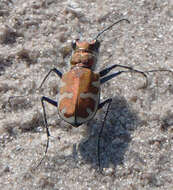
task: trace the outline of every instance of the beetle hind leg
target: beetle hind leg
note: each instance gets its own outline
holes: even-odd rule
[[[98,110],[102,108],[105,104],[108,104],[106,112],[104,118],[101,128],[98,135],[97,150],[98,164],[100,172],[101,170],[101,166],[100,151],[100,140],[103,130],[105,123],[109,110],[112,100],[111,98],[109,99],[108,99],[103,102],[99,104],[98,109]]]
[[[47,136],[47,142],[45,152],[43,157],[40,161],[36,168],[39,168],[37,167],[41,164],[45,157],[47,153],[49,145],[49,140],[50,134],[47,121],[46,113],[45,104],[43,103],[47,102],[51,104],[56,107],[57,107],[58,103],[55,101],[47,97],[43,96],[41,99],[41,100],[43,111],[44,122],[45,124]]]

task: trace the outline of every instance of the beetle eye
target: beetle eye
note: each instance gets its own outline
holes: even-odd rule
[[[98,52],[99,51],[100,43],[100,42],[96,40],[93,44],[92,44],[90,49],[93,51]]]
[[[97,39],[95,43],[95,48],[98,50],[100,46],[100,43]]]
[[[76,48],[76,40],[73,40],[71,44],[74,51]]]

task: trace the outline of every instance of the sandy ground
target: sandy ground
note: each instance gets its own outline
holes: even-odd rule
[[[121,22],[105,33],[100,38],[101,44],[99,60],[96,71],[98,71],[110,65],[119,64],[131,66],[142,71],[161,68],[172,69],[173,59],[173,0],[168,0],[89,0],[85,1],[77,0],[16,0],[0,0],[0,189],[11,190],[31,190],[36,189],[69,190],[140,190],[169,190],[173,189],[173,74],[167,72],[147,73],[149,82],[148,87],[144,88],[145,78],[138,74],[123,74],[102,85],[101,101],[112,96],[113,100],[101,139],[101,165],[103,169],[103,174],[98,172],[97,153],[97,137],[106,109],[98,111],[94,119],[78,128],[73,128],[59,118],[56,108],[46,104],[47,116],[51,134],[49,150],[46,157],[38,168],[35,168],[44,154],[47,139],[43,121],[40,97],[44,95],[56,100],[58,89],[59,79],[53,73],[40,90],[36,91],[44,77],[51,68],[55,67],[64,73],[69,69],[69,60],[71,53],[71,41],[77,38],[88,40],[93,39],[99,31],[121,18],[127,18],[132,23]],[[14,98],[8,105],[8,97],[27,94],[29,96]]]

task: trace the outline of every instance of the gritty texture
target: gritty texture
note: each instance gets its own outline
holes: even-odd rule
[[[56,67],[63,73],[69,70],[69,60],[71,53],[71,41],[77,38],[84,40],[91,40],[103,29],[120,18],[126,18],[130,20],[130,24],[122,22],[100,36],[101,46],[96,72],[110,65],[119,64],[130,66],[143,71],[162,68],[173,70],[173,0],[161,0],[72,0],[0,0],[0,189],[11,190],[39,190],[43,189],[50,190],[142,190],[173,190],[173,74],[168,72],[147,73],[149,83],[145,89],[145,79],[142,75],[133,73],[124,73],[101,86],[101,101],[107,98],[113,98],[102,135],[100,145],[102,174],[98,172],[97,153],[97,138],[106,110],[106,106],[98,112],[93,120],[77,128],[73,128],[59,118],[56,107],[46,104],[46,110],[51,137],[47,156],[37,168],[37,166],[44,153],[47,139],[42,114],[40,99],[43,95],[56,100],[59,89],[59,79],[55,74],[51,74],[41,89],[37,90],[43,79],[50,69]],[[24,97],[11,98],[8,104],[9,96],[23,96]],[[112,73],[119,69],[114,69]]]

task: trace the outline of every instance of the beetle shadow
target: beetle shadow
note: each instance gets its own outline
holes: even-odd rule
[[[117,96],[114,97],[110,107],[106,122],[101,135],[100,142],[100,160],[101,168],[106,168],[111,167],[115,168],[119,165],[123,163],[125,153],[131,140],[131,134],[140,124],[140,120],[135,112],[131,109],[126,100],[123,97]],[[98,137],[99,132],[103,122],[102,123],[106,109],[106,105],[102,110],[98,111],[95,118],[87,124],[86,133],[87,131],[87,138],[83,139],[79,144],[78,149],[78,153],[85,164],[90,164],[92,168],[98,168],[98,157],[97,153]]]

